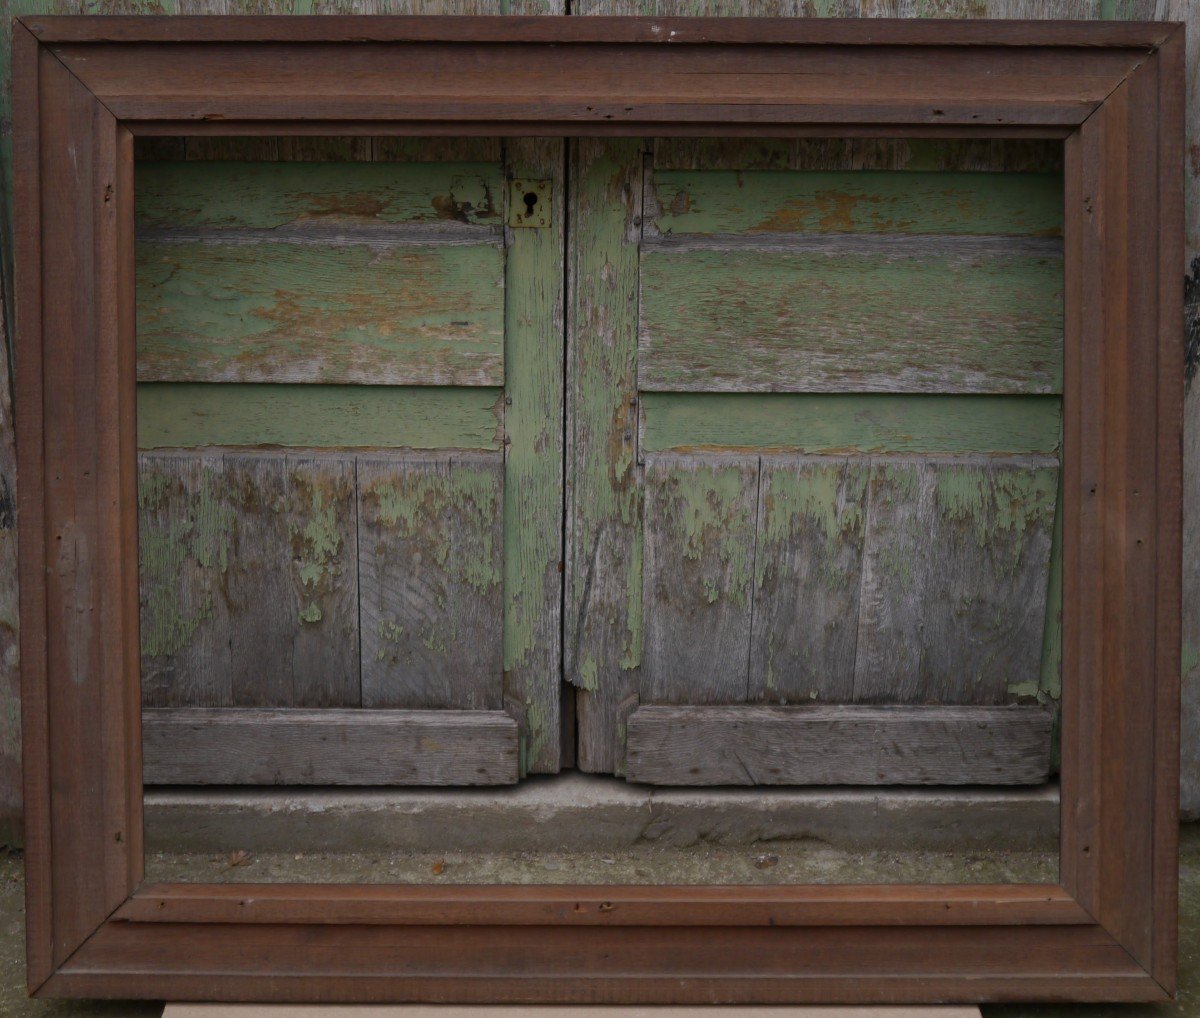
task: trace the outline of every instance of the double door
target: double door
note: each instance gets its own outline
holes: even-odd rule
[[[1047,777],[1057,676],[1055,550],[1061,375],[1061,189],[1053,151],[951,155],[927,170],[897,144],[859,153],[837,144],[525,139],[423,143],[377,141],[351,161],[251,158],[145,158],[138,173],[140,526],[145,767],[148,783],[488,784],[574,767],[658,784],[1029,783]]]

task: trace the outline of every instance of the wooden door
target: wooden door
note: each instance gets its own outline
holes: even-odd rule
[[[153,783],[478,784],[514,782],[525,773],[557,771],[561,762],[560,687],[563,195],[562,141],[400,139],[147,141],[138,170],[138,394],[142,660],[146,781]],[[530,225],[524,194],[533,192],[537,225]]]
[[[568,392],[568,542],[564,630],[567,679],[578,688],[579,766],[664,784],[1029,783],[1045,781],[1051,765],[1051,729],[1058,690],[1058,555],[1055,534],[1061,426],[1062,340],[1061,180],[1058,149],[1049,144],[934,145],[927,143],[595,140],[573,145]]]

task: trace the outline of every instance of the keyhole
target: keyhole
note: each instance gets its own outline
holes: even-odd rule
[[[526,218],[532,217],[534,209],[538,201],[538,195],[533,191],[524,193],[523,200],[526,206]]]

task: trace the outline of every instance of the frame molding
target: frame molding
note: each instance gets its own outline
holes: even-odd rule
[[[22,17],[14,23],[17,250],[17,403],[29,988],[34,994],[232,1000],[726,1003],[1168,999],[1175,991],[1181,531],[1182,307],[1183,29],[1177,24],[355,16],[271,18]],[[143,884],[138,650],[133,291],[133,136],[139,134],[363,134],[1051,137],[1065,141],[1064,625],[1061,885],[722,887],[451,887]]]

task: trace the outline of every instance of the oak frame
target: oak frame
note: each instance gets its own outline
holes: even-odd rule
[[[1168,999],[1175,989],[1181,494],[1183,29],[1169,24],[712,19],[360,17],[271,18],[22,17],[14,23],[17,253],[17,403],[29,990],[38,995],[224,1000],[582,1002],[890,1002]],[[143,884],[136,537],[132,145],[134,134],[356,134],[708,134],[1063,138],[1065,145],[1064,611],[1061,884],[1033,885],[734,887],[431,887],[427,886]],[[453,54],[454,78],[430,72]]]

